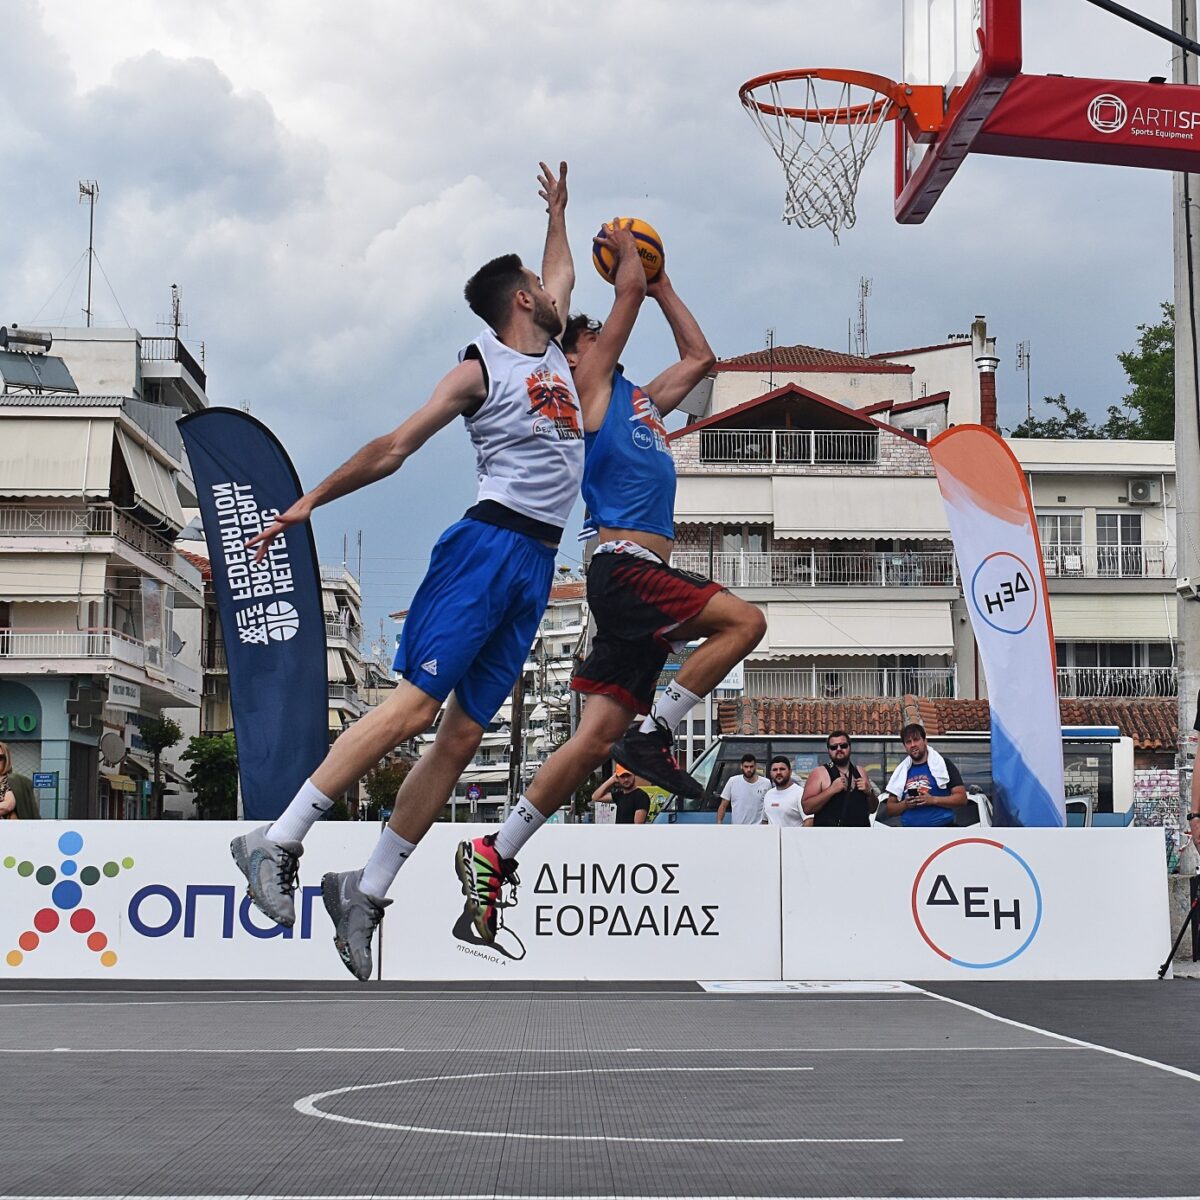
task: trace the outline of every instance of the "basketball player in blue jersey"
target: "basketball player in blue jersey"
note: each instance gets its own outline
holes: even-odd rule
[[[403,629],[394,667],[405,677],[388,699],[342,734],[278,820],[233,839],[230,851],[248,881],[249,896],[268,917],[286,927],[295,921],[294,894],[304,835],[339,795],[403,741],[426,731],[446,704],[433,747],[415,764],[398,793],[392,817],[363,870],[327,874],[322,881],[323,899],[336,927],[335,944],[347,968],[360,980],[371,976],[371,938],[390,901],[384,899],[397,873],[435,819],[518,677],[548,600],[558,542],[577,494],[585,456],[581,410],[567,361],[558,343],[574,282],[574,270],[565,232],[566,163],[555,176],[543,162],[539,183],[550,216],[541,279],[512,254],[490,261],[467,282],[464,295],[471,309],[488,327],[459,354],[459,363],[436,386],[429,400],[394,431],[370,443],[248,543],[262,557],[273,538],[308,519],[314,508],[392,474],[436,432],[461,416],[477,452],[478,501],[437,543]]]
[[[675,469],[662,421],[711,369],[715,358],[700,328],[663,271],[649,286],[636,253],[620,253],[613,308],[603,327],[581,315],[569,318],[562,342],[582,404],[587,452],[582,491],[600,540],[588,568],[587,595],[596,630],[592,651],[572,680],[572,688],[588,695],[577,732],[546,761],[497,833],[459,844],[456,866],[466,899],[465,910],[481,940],[492,943],[502,922],[502,910],[516,901],[504,885],[516,886],[515,856],[527,839],[607,757],[665,790],[696,798],[704,793],[695,780],[680,769],[673,754],[673,732],[686,713],[756,646],[766,630],[762,612],[705,578],[669,567],[674,531]],[[658,303],[674,335],[681,357],[643,388],[627,381],[617,363],[646,294]],[[656,702],[656,683],[671,648],[697,638],[706,638]],[[608,236],[617,248],[633,240],[628,230],[613,230]],[[629,727],[636,714],[648,714],[639,724]]]

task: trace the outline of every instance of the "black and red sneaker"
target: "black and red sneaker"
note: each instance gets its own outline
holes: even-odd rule
[[[455,867],[466,901],[464,907],[481,939],[488,944],[493,943],[497,933],[503,926],[503,909],[515,906],[519,878],[516,873],[517,863],[515,859],[502,859],[495,847],[495,834],[460,842],[455,854]],[[503,893],[506,886],[509,894]]]
[[[696,779],[681,769],[674,754],[673,736],[663,721],[656,719],[654,731],[644,732],[636,725],[631,726],[622,739],[612,745],[610,754],[618,764],[657,787],[692,800],[702,799],[705,793],[704,788]]]

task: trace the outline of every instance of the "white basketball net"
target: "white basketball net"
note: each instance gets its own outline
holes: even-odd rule
[[[786,81],[787,99],[783,99],[780,81],[771,81],[755,89],[759,101],[778,111],[765,113],[755,103],[755,94],[748,93],[742,102],[784,168],[787,190],[782,220],[809,228],[828,227],[837,243],[840,230],[855,225],[854,200],[861,172],[895,106],[891,97],[863,85],[810,77]],[[831,110],[841,114],[837,121],[824,114]],[[803,115],[787,115],[783,109],[799,110]]]

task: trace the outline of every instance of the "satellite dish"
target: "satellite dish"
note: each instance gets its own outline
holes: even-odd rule
[[[99,741],[99,749],[101,757],[105,764],[111,766],[116,766],[123,760],[127,752],[124,740],[120,734],[112,731],[108,731],[102,735]]]

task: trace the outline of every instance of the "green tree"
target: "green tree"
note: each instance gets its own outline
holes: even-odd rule
[[[1011,437],[1058,439],[1091,439],[1107,436],[1098,429],[1083,410],[1071,406],[1063,393],[1055,397],[1044,397],[1043,402],[1059,414],[1041,418],[1034,416],[1028,417],[1009,432]]]
[[[1162,318],[1158,323],[1138,325],[1139,339],[1135,349],[1117,355],[1132,387],[1123,400],[1126,410],[1132,410],[1129,436],[1146,439],[1173,440],[1175,403],[1174,374],[1175,311],[1173,304],[1164,301],[1161,305]]]
[[[367,819],[377,819],[381,811],[392,808],[396,794],[413,765],[405,760],[391,765],[379,768],[370,774],[365,781],[365,788],[367,796]]]
[[[183,738],[183,731],[177,722],[166,716],[143,723],[138,731],[142,740],[153,755],[153,789],[151,811],[152,818],[161,819],[163,806],[161,771],[161,752],[175,745]]]
[[[236,743],[232,732],[218,735],[204,735],[191,738],[187,748],[180,757],[191,762],[186,776],[196,794],[196,803],[202,819],[231,820],[237,817],[238,768]]]

